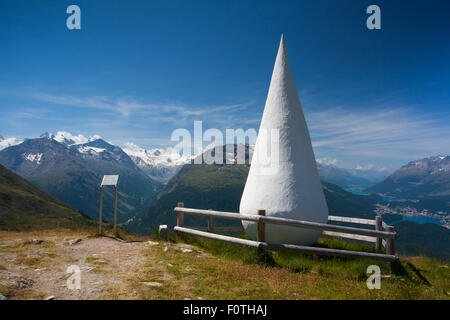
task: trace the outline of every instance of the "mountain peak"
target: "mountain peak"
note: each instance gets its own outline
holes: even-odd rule
[[[374,191],[410,199],[415,198],[420,198],[446,196],[450,195],[450,156],[439,155],[411,161],[397,170],[385,180],[372,188]]]
[[[55,137],[52,133],[46,132],[42,134],[41,133],[40,138],[54,139],[53,138]]]
[[[97,140],[101,138],[100,136],[95,134],[91,137],[87,137],[81,134],[75,135],[65,131],[58,131],[53,137],[53,139],[67,146],[83,144],[88,142]]]

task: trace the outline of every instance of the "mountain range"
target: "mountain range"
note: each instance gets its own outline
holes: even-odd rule
[[[122,150],[128,154],[135,164],[145,172],[150,177],[163,183],[168,182],[184,164],[190,161],[191,157],[187,156],[181,155],[172,148],[162,149],[164,148],[156,148],[148,150],[142,148],[132,143],[126,143]]]
[[[410,162],[400,168],[383,181],[370,188],[370,191],[407,199],[446,198],[450,199],[450,156],[439,155]]]
[[[150,178],[139,168],[123,150],[101,139],[97,139],[75,145],[73,140],[67,139],[56,140],[54,135],[47,135],[34,139],[28,139],[21,143],[7,148],[0,151],[0,163],[17,174],[25,178],[53,196],[81,211],[91,218],[98,218],[98,211],[99,187],[103,174],[119,174],[118,196],[118,221],[122,222],[132,217],[140,210],[147,208],[161,188],[161,183]],[[106,220],[111,220],[113,212],[113,188],[104,187],[103,212]]]
[[[173,148],[160,148],[144,149],[131,142],[127,142],[121,148],[142,171],[152,179],[165,184],[178,172],[184,164],[190,163],[194,156],[181,155]],[[323,181],[329,182],[338,185],[343,188],[356,187],[370,187],[387,177],[388,172],[369,169],[348,169],[340,168],[334,165],[318,163],[318,167],[319,175]],[[66,146],[79,145],[90,142],[100,138],[99,134],[90,137],[86,137],[80,134],[76,135],[63,131],[58,131],[56,134],[46,133],[40,136],[54,140]],[[0,136],[0,150],[22,143],[23,140],[16,138],[9,138],[5,139]],[[248,146],[249,159],[251,159],[253,151],[253,145]],[[226,152],[224,149],[224,155],[226,158]]]

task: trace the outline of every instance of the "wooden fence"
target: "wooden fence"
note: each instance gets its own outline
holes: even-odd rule
[[[375,226],[375,230],[337,225],[319,223],[274,217],[269,217],[265,216],[265,210],[258,210],[257,215],[244,215],[237,213],[208,210],[185,208],[183,203],[179,203],[174,210],[177,215],[177,225],[173,229],[179,233],[182,233],[229,242],[256,248],[260,251],[267,250],[283,250],[314,254],[323,255],[372,259],[386,261],[395,263],[399,261],[398,257],[395,253],[395,240],[397,237],[394,227],[386,225],[378,215],[374,220],[335,216],[329,216],[329,221],[367,225],[371,225]],[[322,230],[325,235],[375,243],[377,250],[381,250],[384,246],[386,253],[373,253],[306,246],[295,245],[291,244],[276,244],[265,242],[265,224],[274,224],[309,229]],[[243,227],[213,227],[213,217],[235,220],[243,220],[257,223],[257,241],[243,239],[225,235],[215,234],[214,231],[221,232],[243,231]],[[208,217],[208,227],[204,228],[184,227],[184,214],[200,215]]]

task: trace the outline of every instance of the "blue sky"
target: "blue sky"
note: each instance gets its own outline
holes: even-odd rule
[[[450,1],[229,1],[102,1],[98,0],[44,1],[5,0],[0,3],[0,133],[5,137],[36,137],[45,132],[66,131],[87,136],[97,134],[118,145],[131,142],[146,148],[171,145],[170,136],[175,128],[193,129],[193,120],[203,120],[203,129],[258,128],[264,105],[281,33],[284,33],[290,60],[303,108],[310,130],[316,158],[347,168],[369,167],[394,169],[408,161],[436,154],[449,154],[450,142]],[[71,3],[81,7],[81,30],[67,30],[66,25],[66,9]],[[381,9],[381,30],[366,29],[366,7],[376,3]]]

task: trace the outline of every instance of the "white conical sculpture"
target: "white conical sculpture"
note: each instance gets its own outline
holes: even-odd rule
[[[327,223],[328,217],[328,209],[322,188],[307,126],[301,106],[297,90],[288,58],[283,36],[282,36],[271,80],[270,86],[249,172],[241,200],[240,207],[240,214],[255,215],[259,209],[266,209],[266,216],[278,217],[322,223]],[[312,245],[320,235],[322,231],[269,224],[266,224],[266,241],[272,243],[283,243],[305,245]],[[255,240],[257,236],[257,223],[243,221],[243,225],[250,237]],[[265,153],[270,156],[270,163],[264,157]]]

